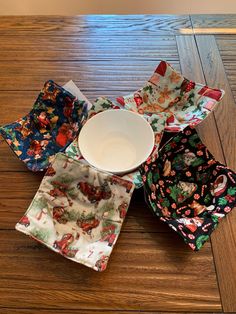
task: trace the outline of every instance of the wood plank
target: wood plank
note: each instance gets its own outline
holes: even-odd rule
[[[59,84],[63,84],[71,79],[85,92],[88,90],[96,92],[99,97],[101,91],[113,91],[115,95],[120,96],[120,93],[124,93],[131,92],[141,87],[143,84],[151,75],[160,61],[160,59],[153,58],[156,60],[150,61],[131,60],[115,61],[111,60],[97,61],[64,61],[60,62],[40,61],[25,61],[19,62],[15,61],[9,62],[0,61],[0,91],[14,90],[23,91],[29,90],[32,91],[41,89],[44,82],[49,79],[52,79]],[[178,62],[171,62],[174,67],[178,69]]]
[[[4,172],[2,171],[0,176],[1,180],[0,189],[0,200],[17,199],[32,199],[36,192],[43,177],[43,173],[34,173],[30,171],[24,172],[13,172],[9,174],[8,172]]]
[[[202,15],[195,14],[197,15],[191,15],[191,18],[193,29],[194,34],[236,34],[236,15],[234,14],[206,14]]]
[[[17,171],[19,172],[23,171],[24,172],[28,172],[27,168],[24,163],[19,160],[18,158],[10,148],[9,146],[4,140],[0,139],[0,171],[5,171],[10,172]]]
[[[148,311],[149,312],[144,311],[140,312],[141,311],[119,311],[101,310],[103,311],[97,310],[89,310],[85,309],[87,310],[66,310],[66,314],[94,314],[92,313],[99,314],[133,314],[137,313],[148,314],[178,314],[181,312],[172,312]],[[38,309],[20,309],[6,308],[2,308],[1,311],[2,314],[38,314]],[[43,314],[51,314],[49,313],[58,314],[63,314],[62,310],[50,309],[41,309],[40,307],[40,313]],[[207,314],[210,312],[198,312],[198,314]],[[189,314],[194,314],[197,312],[186,312]],[[217,312],[211,312],[211,314],[216,314],[216,313]],[[218,311],[217,314],[223,314],[224,313],[220,313]]]
[[[172,312],[148,311],[149,312],[144,311],[140,312],[141,311],[119,311],[101,310],[103,311],[97,310],[91,310],[85,309],[87,310],[66,310],[66,314],[94,314],[92,313],[99,314],[133,314],[137,313],[148,314],[178,314],[181,312]],[[20,309],[6,308],[2,308],[1,311],[2,314],[38,314],[38,309]],[[62,310],[50,309],[41,309],[40,307],[40,313],[43,314],[51,314],[49,313],[58,314],[63,314]],[[207,314],[210,312],[198,312],[198,314]],[[186,312],[189,314],[194,314],[197,312]],[[211,314],[216,314],[216,313],[217,312],[211,312]],[[224,313],[220,313],[218,311],[217,314],[223,314]]]
[[[195,40],[193,36],[176,36],[177,44],[179,52],[180,62],[182,73],[189,79],[198,83],[205,84],[205,80],[204,75],[202,69],[201,62],[199,57]],[[220,141],[215,119],[214,113],[207,117],[197,128],[197,129],[202,140],[218,161],[224,163],[225,161]],[[214,138],[214,141],[211,139]]]
[[[229,36],[221,35],[219,35],[215,37],[222,61],[223,61],[224,67],[234,98],[235,102],[236,100],[236,78],[235,74],[236,68],[236,60],[235,56],[236,48],[236,36],[233,35]]]
[[[206,83],[199,56],[194,36],[177,36],[177,44],[179,52],[180,62],[182,73],[190,79],[198,82],[204,84]],[[223,153],[219,136],[215,117],[213,113],[204,121],[196,128],[202,140],[218,161],[225,163],[225,159]],[[215,238],[214,234],[210,237],[213,238],[213,244]],[[214,137],[214,141],[212,140]]]
[[[182,241],[176,241],[177,234],[172,237],[168,237],[163,233],[154,234],[144,233],[122,233],[113,252],[108,268],[103,274],[97,273],[90,269],[65,259],[22,234],[15,231],[0,231],[0,251],[1,257],[0,261],[1,267],[4,271],[0,273],[1,286],[0,291],[1,296],[0,303],[1,307],[30,308],[85,309],[107,310],[111,309],[116,310],[164,311],[170,308],[174,311],[191,309],[193,311],[220,311],[221,307],[215,278],[214,267],[209,243],[197,254],[186,248]]]
[[[47,61],[50,60],[62,61],[75,60],[111,60],[121,60],[133,59],[137,58],[140,60],[154,60],[162,58],[168,59],[169,61],[176,60],[176,54],[178,53],[170,49],[163,50],[156,48],[157,49],[150,47],[139,51],[132,49],[125,49],[121,47],[113,47],[112,54],[109,49],[105,50],[95,50],[95,49],[91,51],[78,49],[74,51],[73,50],[57,51],[34,51],[30,50],[26,51],[6,51],[0,50],[0,60],[4,59],[6,61],[20,61],[24,59],[25,61],[30,60],[40,61],[43,60]]]
[[[224,69],[214,36],[204,36],[198,35],[196,38],[205,76],[207,83],[210,85],[217,82],[221,88],[225,90],[226,94],[221,104],[215,112],[216,121],[226,161],[228,166],[236,171],[236,144],[235,146],[236,130],[235,120],[236,114],[236,107]],[[236,279],[236,265],[235,261],[236,257],[236,251],[234,250],[236,241],[236,230],[234,227],[236,223],[236,211],[234,210],[221,224],[219,228],[212,234],[212,245],[221,295],[222,303],[224,311],[229,312],[236,311]]]
[[[222,35],[219,35],[215,38],[217,42],[217,44],[222,58],[223,56],[225,61],[226,60],[228,55],[230,61],[230,57],[233,59],[235,59],[231,57],[234,57],[234,53],[236,45],[236,37],[235,35],[231,35],[230,37],[226,39],[222,39]]]
[[[58,51],[63,50],[75,50],[84,48],[90,50],[97,49],[97,50],[101,49],[116,48],[123,47],[136,49],[135,48],[141,49],[150,47],[164,49],[170,46],[176,46],[175,36],[171,35],[159,35],[155,37],[155,40],[150,40],[150,36],[143,36],[141,38],[137,35],[130,32],[123,36],[107,35],[99,34],[96,36],[92,36],[92,34],[87,35],[80,34],[79,36],[70,34],[70,36],[64,35],[51,36],[49,37],[43,35],[39,35],[35,37],[26,35],[5,36],[1,36],[1,40],[0,45],[1,49],[5,51],[27,51],[28,49],[44,51],[51,50]]]
[[[176,60],[176,56],[175,52],[164,50],[154,49],[150,48],[150,53],[146,50],[139,53],[126,49],[126,50],[119,47],[116,52],[112,53],[108,51],[83,51],[79,50],[75,51],[68,51],[70,50],[56,52],[58,51],[38,51],[34,52],[30,50],[26,52],[22,51],[11,51],[9,52],[1,51],[0,58],[9,61],[20,61],[23,59],[26,61],[30,60],[41,61],[77,61],[79,58],[81,61],[94,60],[103,60],[105,61],[110,60],[114,61],[119,60],[137,59],[145,61],[151,60],[162,59],[164,55],[164,59],[168,59],[170,62]]]
[[[21,117],[25,116],[31,110],[34,103],[37,98],[40,89],[39,87],[38,91],[3,91],[1,92],[0,103],[1,112],[0,117],[0,125],[4,125],[12,122],[16,120]],[[3,146],[0,142],[0,150],[1,150]],[[43,86],[43,81],[41,84],[41,89]],[[0,160],[2,156],[0,152]]]
[[[143,36],[151,35],[154,37],[160,35],[171,35],[179,33],[183,28],[191,32],[192,30],[191,24],[188,15],[176,16],[178,15],[82,15],[78,16],[14,16],[14,18],[10,18],[5,16],[1,16],[0,31],[0,35],[8,36],[13,35],[31,35],[36,36],[40,35],[47,36],[68,35],[66,36],[86,34],[95,36],[100,35],[113,35],[124,36],[125,33],[138,33]]]
[[[174,36],[161,36],[152,41],[146,37],[140,41],[140,37],[134,34],[131,38],[131,36],[125,41],[116,36],[102,37],[95,38],[90,36],[56,37],[52,38],[39,36],[35,37],[23,36],[18,36],[2,37],[0,44],[0,60],[9,61],[36,60],[69,61],[76,60],[122,60],[132,59],[149,60],[163,58],[170,60],[178,60],[178,56],[176,42]]]
[[[224,67],[214,36],[207,36],[207,37],[199,35],[200,36],[196,36],[198,46],[207,82],[210,85],[218,82],[219,87],[225,90],[225,95],[221,103],[214,112],[216,119],[223,148],[225,155],[226,161],[228,166],[235,170],[236,170],[236,144],[235,146],[236,130],[235,120],[236,112],[236,106],[234,100],[227,77],[225,73]]]
[[[113,70],[118,72],[115,74],[124,75],[131,74],[136,75],[139,73],[141,76],[143,71],[152,73],[161,60],[162,59],[156,59],[152,61],[149,60],[145,61],[137,59],[129,60],[123,60],[122,62],[109,60],[105,61],[101,60],[96,60],[80,61],[78,57],[78,60],[69,62],[69,61],[60,62],[42,61],[34,62],[36,61],[26,61],[22,60],[21,62],[14,61],[10,62],[2,60],[0,62],[0,72],[1,76],[7,77],[8,74],[11,74],[27,76],[35,76],[37,72],[39,75],[46,74],[50,75],[55,72],[62,73],[66,70],[69,71],[69,74],[74,73],[79,71],[83,76],[88,75],[94,75],[94,80],[97,75],[111,75]],[[179,64],[178,60],[176,60],[170,63],[179,70]]]

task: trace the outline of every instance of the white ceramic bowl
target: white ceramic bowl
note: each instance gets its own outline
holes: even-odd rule
[[[140,115],[123,109],[119,109],[115,110],[107,110],[97,114],[88,120],[81,130],[78,139],[79,148],[84,158],[93,166],[101,170],[117,174],[121,174],[133,171],[135,169],[145,161],[153,150],[154,142],[154,134],[152,129],[148,122]]]

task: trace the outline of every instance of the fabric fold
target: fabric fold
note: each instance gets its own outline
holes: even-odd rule
[[[10,124],[0,127],[0,133],[17,156],[21,160],[25,163],[29,170],[36,171],[43,171],[48,167],[52,159],[57,152],[62,151],[71,143],[78,134],[81,127],[87,116],[87,103],[83,100],[79,100],[65,89],[49,79],[45,84],[33,106],[32,110],[24,117],[17,120]]]
[[[58,153],[46,173],[34,198],[27,211],[16,225],[16,229],[32,237],[52,250],[62,255],[67,258],[92,268],[97,271],[102,271],[106,269],[109,257],[117,240],[128,209],[131,197],[135,186],[130,182],[121,178],[95,169],[78,161],[72,159],[61,153]]]
[[[148,204],[155,214],[162,221],[166,223],[183,238],[186,243],[194,250],[199,250],[208,239],[210,235],[217,226],[222,218],[226,216],[236,205],[236,173],[217,161],[202,142],[195,129],[191,127],[187,127],[184,131],[181,132],[163,146],[155,160],[148,159],[140,168],[144,185],[146,200]]]
[[[157,113],[169,112],[170,116],[167,121],[167,124],[165,130],[169,132],[177,132],[182,130],[189,125],[197,125],[208,116],[224,95],[224,90],[212,88],[189,80],[174,69],[166,61],[161,61],[151,77],[142,88],[128,95],[119,97],[116,99],[119,104],[125,108],[143,114],[151,115]]]

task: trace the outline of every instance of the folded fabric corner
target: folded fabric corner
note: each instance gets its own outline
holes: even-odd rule
[[[74,80],[69,80],[64,86],[63,84],[63,88],[69,92],[79,100],[83,100],[85,101],[87,105],[87,109],[89,110],[92,106],[91,102],[88,100],[86,96],[82,93],[78,87],[73,81]]]
[[[198,125],[211,112],[224,95],[224,90],[212,88],[204,85],[190,81],[174,69],[165,61],[161,61],[151,77],[142,88],[129,95],[118,97],[116,100],[120,105],[129,110],[135,111],[143,114],[145,113],[150,115],[162,112],[169,112],[171,115],[167,121],[167,124],[165,130],[169,132],[177,132],[182,130],[189,125]]]
[[[189,126],[184,131],[180,132],[175,136],[166,144],[160,149],[158,157],[154,160],[148,159],[140,168],[144,185],[147,202],[153,211],[162,221],[166,223],[183,238],[186,243],[194,250],[199,250],[208,239],[210,235],[217,226],[222,218],[226,216],[236,205],[236,173],[214,159],[212,155],[200,139],[195,129]]]
[[[16,229],[32,237],[52,250],[62,255],[67,258],[92,268],[97,271],[102,271],[106,269],[109,257],[120,233],[122,225],[126,215],[134,188],[132,183],[116,176],[99,171],[78,161],[71,159],[62,153],[58,153],[46,173],[34,198],[28,209],[24,215],[16,225]]]
[[[1,127],[0,133],[17,156],[21,160],[25,163],[29,170],[36,171],[43,171],[48,167],[53,157],[57,152],[62,151],[72,142],[77,135],[81,127],[83,122],[87,117],[87,103],[83,100],[79,100],[66,90],[49,79],[45,84],[33,106],[32,110],[24,117],[19,119],[12,123]]]

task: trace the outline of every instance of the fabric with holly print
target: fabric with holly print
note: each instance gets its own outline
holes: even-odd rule
[[[216,161],[206,147],[201,141],[195,129],[188,127],[168,142],[159,152],[159,156],[154,160],[149,158],[140,168],[145,189],[146,199],[149,205],[154,212],[162,221],[166,223],[183,237],[185,242],[194,250],[199,250],[207,240],[222,218],[226,216],[236,205],[236,173],[231,170],[222,164]]]
[[[168,112],[163,114],[155,114],[151,116],[145,115],[143,116],[148,122],[151,126],[154,132],[155,138],[155,145],[153,153],[156,153],[162,138],[163,131],[166,124],[166,119],[170,116]],[[91,108],[88,113],[88,119],[92,118],[96,114],[105,110],[112,109],[119,109],[121,108],[116,106],[108,99],[103,97],[99,97],[93,104]],[[66,155],[72,158],[85,162],[81,153],[78,146],[78,140],[77,138],[66,148],[65,153]],[[134,183],[136,188],[139,188],[143,186],[142,178],[141,177],[140,172],[137,170],[122,176],[123,179],[128,180]]]
[[[78,134],[81,127],[87,116],[87,103],[83,100],[79,100],[66,90],[52,81],[47,81],[34,104],[32,110],[24,117],[10,124],[0,127],[0,133],[17,156],[21,160],[25,163],[29,170],[36,171],[42,171],[46,169],[57,152],[62,151],[73,141]]]
[[[197,125],[208,115],[222,98],[224,94],[224,90],[210,88],[207,86],[190,81],[175,70],[165,61],[161,61],[153,74],[147,83],[142,88],[131,94],[117,98],[117,102],[125,108],[139,113],[152,115],[152,114],[168,112],[170,116],[167,121],[165,130],[169,132],[177,132],[182,130],[189,125]]]
[[[62,153],[58,153],[50,167],[48,169],[28,210],[16,225],[16,229],[32,237],[54,251],[61,254],[65,257],[74,261],[85,265],[99,271],[105,270],[107,266],[108,260],[119,235],[122,225],[128,209],[134,186],[130,181],[124,180],[119,177],[99,171],[78,161],[71,159]]]

